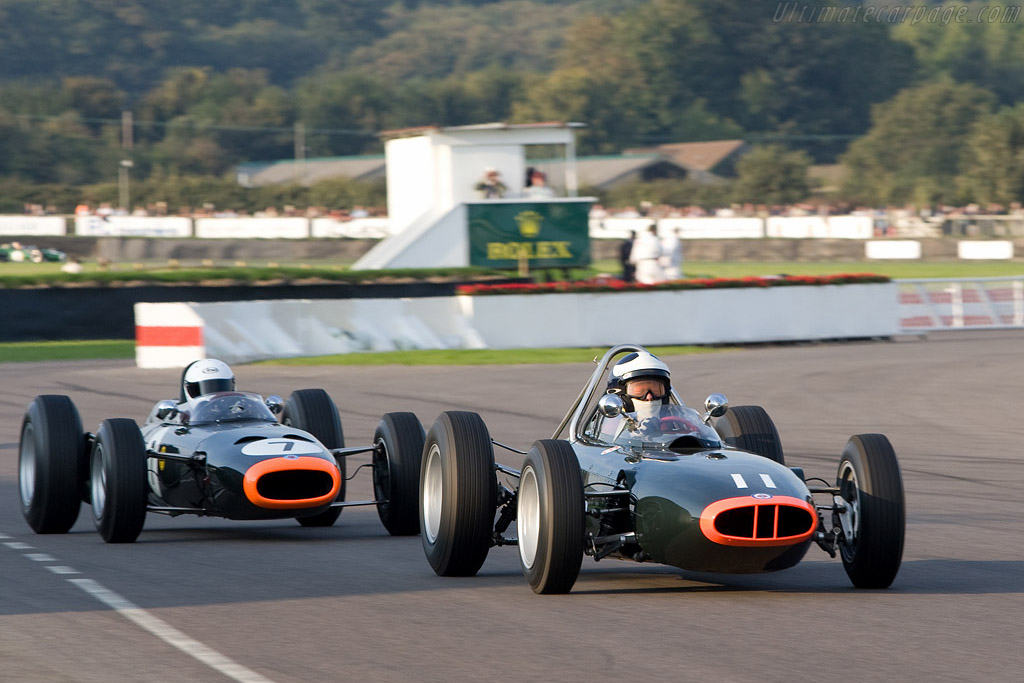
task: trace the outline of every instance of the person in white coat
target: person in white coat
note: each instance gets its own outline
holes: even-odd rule
[[[662,239],[661,245],[663,254],[662,259],[663,274],[665,279],[669,281],[682,279],[683,246],[681,236],[681,228],[677,227]]]
[[[664,280],[663,270],[661,265],[662,247],[658,237],[656,224],[651,224],[646,232],[637,237],[634,243],[629,261],[635,265],[635,282],[642,284],[655,284]]]

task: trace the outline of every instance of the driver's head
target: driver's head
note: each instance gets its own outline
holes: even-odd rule
[[[183,381],[184,392],[187,399],[192,399],[212,393],[227,391],[233,391],[235,387],[235,378],[233,372],[227,364],[219,360],[213,359],[204,359],[193,362],[185,371]]]
[[[654,355],[645,351],[627,354],[613,366],[608,384],[608,392],[620,394],[626,411],[634,412],[637,408],[636,402],[661,405],[668,404],[670,391],[670,372],[668,366]]]

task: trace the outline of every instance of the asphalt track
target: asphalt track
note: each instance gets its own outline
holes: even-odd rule
[[[70,535],[34,536],[20,515],[16,484],[17,439],[23,409],[36,393],[71,395],[90,431],[107,416],[143,418],[156,399],[175,396],[178,371],[137,370],[129,360],[0,365],[0,681],[118,681],[518,681],[635,680],[744,682],[834,680],[881,681],[1019,681],[1024,662],[1020,639],[1024,609],[1024,418],[1024,333],[993,331],[884,342],[768,347],[667,359],[684,400],[696,405],[711,391],[724,392],[734,405],[758,403],[769,411],[781,432],[788,464],[804,466],[809,476],[833,477],[839,452],[850,434],[879,431],[889,435],[901,460],[908,499],[907,539],[902,569],[889,591],[853,590],[839,562],[813,546],[803,564],[776,574],[733,576],[685,574],[666,566],[586,559],[576,588],[567,596],[534,596],[521,576],[514,549],[494,549],[477,578],[444,579],[433,575],[417,537],[389,538],[372,508],[348,508],[332,529],[305,529],[292,522],[256,523],[151,515],[135,545],[105,545],[93,529],[87,506]],[[442,409],[480,411],[496,440],[523,448],[551,432],[591,369],[585,365],[504,367],[434,367],[236,368],[241,388],[286,396],[293,388],[324,387],[341,407],[348,446],[369,442],[380,413],[413,410],[427,426]],[[350,499],[369,498],[370,477],[365,469],[350,483]],[[499,461],[518,467],[519,455],[498,451]]]

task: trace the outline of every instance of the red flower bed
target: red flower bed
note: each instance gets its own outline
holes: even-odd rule
[[[725,288],[838,285],[849,284],[881,283],[890,281],[890,277],[874,274],[839,274],[820,276],[776,276],[680,280],[650,285],[627,283],[620,280],[539,283],[485,284],[458,285],[455,293],[462,295],[543,294],[548,293],[591,293],[641,291],[660,291]]]

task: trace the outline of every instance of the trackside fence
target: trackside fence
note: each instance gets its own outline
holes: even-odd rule
[[[898,279],[899,292],[900,329],[906,333],[915,333],[939,330],[962,330],[1024,328],[1024,276],[1012,277],[946,279]]]

